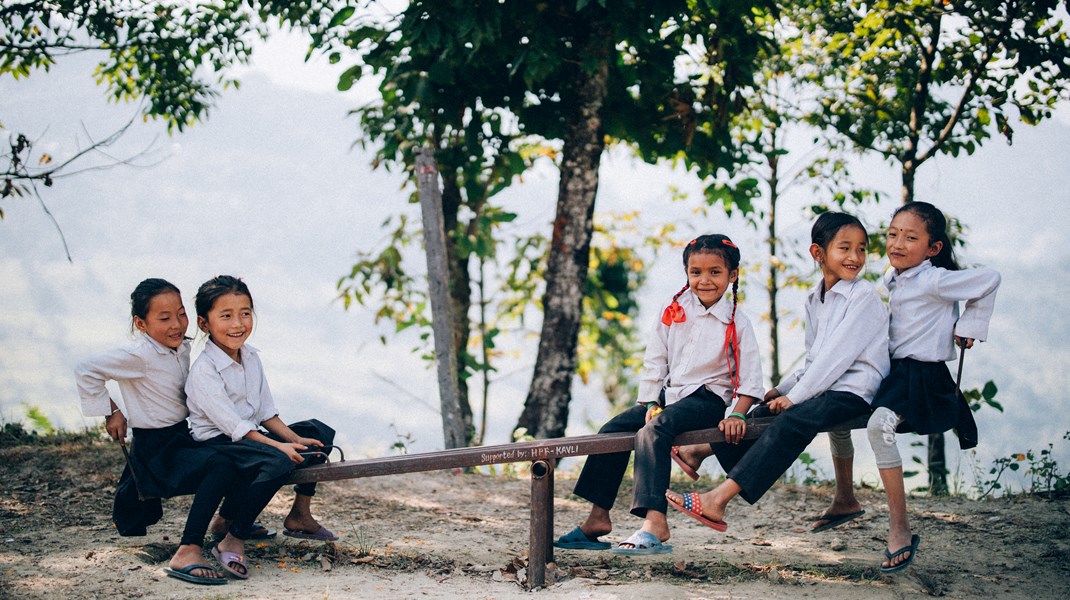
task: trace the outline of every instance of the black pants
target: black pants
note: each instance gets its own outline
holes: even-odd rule
[[[847,392],[827,391],[822,394],[790,408],[777,415],[767,430],[757,440],[745,440],[738,445],[714,444],[715,454],[730,478],[743,488],[740,494],[748,503],[754,504],[793,463],[822,429],[871,412],[871,408],[862,398]],[[750,417],[771,415],[767,407],[761,406],[751,412]]]
[[[203,545],[209,524],[221,502],[238,476],[238,472],[231,461],[222,454],[212,454],[205,463],[205,476],[195,492],[181,540],[181,544],[194,544],[199,546]]]
[[[725,417],[726,405],[722,399],[703,387],[689,396],[669,405],[655,419],[645,422],[646,406],[635,405],[608,421],[598,433],[636,432],[634,471],[635,486],[630,512],[643,519],[649,509],[665,513],[668,507],[665,495],[670,480],[672,439],[683,432],[714,427]],[[606,510],[612,508],[628,465],[629,451],[618,453],[591,455],[587,459],[574,490],[575,494]]]
[[[248,539],[256,519],[289,477],[292,470],[322,463],[326,460],[321,456],[311,456],[295,466],[281,451],[259,443],[246,440],[232,442],[224,435],[207,442],[226,449],[221,452],[231,453],[241,474],[235,479],[220,510],[220,516],[231,521],[230,533],[240,539]],[[299,436],[318,440],[327,446],[333,444],[335,430],[317,420],[313,419],[290,424],[290,429]],[[307,496],[315,496],[316,482],[294,485],[295,493]],[[267,433],[273,440],[284,441],[273,433]]]

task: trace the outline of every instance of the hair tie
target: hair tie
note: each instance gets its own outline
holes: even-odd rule
[[[669,327],[674,322],[678,323],[687,321],[684,309],[675,299],[671,304],[665,308],[661,319],[662,323]]]
[[[693,239],[687,244],[690,245],[694,245],[697,243],[697,239]]]
[[[725,237],[722,241],[723,244],[730,247],[737,249],[739,248],[729,239]]]

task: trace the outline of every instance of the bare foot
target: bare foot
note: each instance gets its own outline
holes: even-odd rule
[[[701,466],[702,462],[712,454],[712,450],[710,444],[694,444],[692,445],[682,446],[678,447],[678,456],[681,460],[695,471]]]
[[[246,565],[244,562],[244,541],[235,537],[228,533],[225,538],[218,543],[216,547],[220,553],[227,552],[236,554],[241,562],[230,561],[226,566],[244,575],[248,573]]]
[[[225,519],[217,514],[214,517],[209,526],[209,533],[214,537],[226,536],[232,523],[232,520]]]
[[[652,511],[648,511],[649,516],[645,519],[641,530],[653,534],[660,542],[665,542],[669,540],[671,535],[664,513]],[[636,545],[626,542],[621,542],[618,547],[627,549],[634,548]]]
[[[180,545],[174,556],[170,560],[168,566],[172,569],[177,571],[195,564],[205,564],[201,546],[190,544]],[[191,570],[190,574],[194,576],[215,579],[223,578],[225,576],[214,568],[197,568]]]
[[[726,503],[718,501],[715,497],[715,490],[698,495],[702,508],[701,515],[714,522],[723,521],[726,507]],[[684,496],[672,490],[666,490],[666,498],[671,502],[678,505],[684,505]]]
[[[311,533],[318,532],[322,525],[309,513],[303,514],[291,512],[286,517],[283,524],[286,529],[292,531],[301,531]]]
[[[814,522],[813,528],[818,528],[830,522],[832,518],[820,518],[823,517],[835,517],[847,514],[856,513],[862,510],[862,508],[856,497],[852,497],[843,499],[838,498],[834,498],[830,506],[819,516],[812,519]]]
[[[888,552],[893,553],[903,548],[911,545],[913,536],[909,530],[903,531],[890,531],[888,537],[887,544]],[[910,558],[913,552],[907,551],[891,559],[885,559],[882,563],[882,567],[887,568],[893,567],[902,563]]]

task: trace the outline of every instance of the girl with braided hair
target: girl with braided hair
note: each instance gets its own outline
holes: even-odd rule
[[[657,320],[646,350],[636,405],[609,420],[598,433],[635,432],[634,491],[630,513],[645,520],[641,528],[614,549],[614,553],[640,555],[672,552],[672,547],[663,543],[671,537],[666,518],[667,502],[665,497],[671,470],[671,442],[679,433],[718,426],[732,443],[739,443],[745,432],[745,413],[764,389],[757,342],[750,319],[737,309],[740,251],[727,236],[714,234],[701,236],[685,245],[683,257],[687,283]],[[612,531],[611,511],[628,464],[629,452],[589,456],[573,492],[592,503],[590,515],[580,526],[557,540],[555,547],[570,549],[608,549],[611,545],[597,538]],[[731,415],[726,407],[735,400]],[[731,303],[725,295],[732,288]]]
[[[703,494],[666,492],[667,500],[675,508],[718,530],[724,531],[723,520],[728,503],[737,495],[754,504],[794,462],[820,430],[869,413],[874,394],[889,370],[888,343],[888,313],[873,284],[857,277],[865,267],[867,252],[867,233],[857,218],[843,213],[828,212],[821,215],[812,228],[810,254],[820,266],[822,277],[809,293],[805,306],[805,344],[807,353],[804,366],[784,379],[764,395],[764,405],[752,411],[751,416],[778,415],[760,438],[732,446],[721,445],[716,455],[729,476],[717,488]]]

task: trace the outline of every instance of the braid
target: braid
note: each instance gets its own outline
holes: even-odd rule
[[[675,294],[672,299],[672,302],[677,302],[679,297],[686,292],[689,288],[689,284],[685,283],[685,284],[680,290],[680,291]]]
[[[685,283],[681,290],[674,295],[670,305],[665,308],[662,317],[662,323],[668,326],[675,322],[684,322],[686,318],[685,312],[682,306],[678,302],[678,298],[689,289],[689,284]]]

